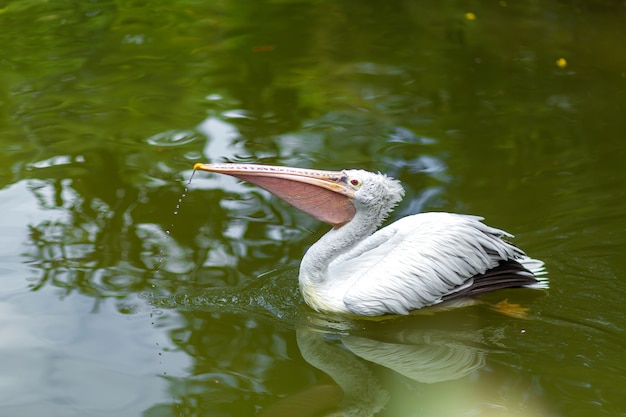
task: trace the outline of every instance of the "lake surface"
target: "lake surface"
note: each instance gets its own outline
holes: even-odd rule
[[[10,1],[0,6],[0,208],[0,271],[0,416],[283,416],[334,415],[387,416],[626,416],[626,289],[626,100],[625,7],[622,1],[525,2],[220,1],[60,1]],[[390,220],[421,211],[449,211],[484,216],[487,223],[515,234],[515,244],[546,263],[552,287],[547,291],[519,289],[490,293],[469,306],[380,321],[361,321],[314,313],[304,305],[297,291],[297,268],[303,252],[329,229],[257,188],[226,177],[192,172],[194,162],[240,161],[327,169],[360,168],[384,172],[401,180],[407,195]],[[526,308],[523,318],[501,312],[503,301]]]

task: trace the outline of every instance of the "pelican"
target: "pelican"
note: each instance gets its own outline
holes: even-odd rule
[[[194,169],[233,176],[261,187],[317,220],[330,224],[333,228],[306,251],[299,269],[299,287],[305,302],[316,311],[362,316],[401,315],[453,299],[472,296],[493,290],[512,287],[549,288],[542,261],[529,257],[520,249],[507,241],[512,235],[502,230],[485,225],[482,217],[441,212],[432,212],[409,215],[379,230],[380,225],[404,196],[404,190],[399,181],[384,174],[355,169],[331,171],[265,165],[232,163],[212,164],[196,163]]]

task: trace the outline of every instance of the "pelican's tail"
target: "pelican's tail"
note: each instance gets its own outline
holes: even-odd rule
[[[527,288],[544,289],[549,289],[549,280],[547,276],[547,272],[545,268],[544,262],[539,260],[528,257],[522,258],[517,260],[524,268],[533,274],[537,282],[525,285],[523,285]]]

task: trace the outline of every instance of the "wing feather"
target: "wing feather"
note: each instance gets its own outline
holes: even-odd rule
[[[461,294],[473,285],[473,277],[478,276],[499,265],[501,261],[513,260],[527,257],[520,249],[501,239],[512,235],[481,223],[481,217],[444,213],[426,213],[406,217],[377,232],[353,250],[344,255],[329,267],[330,275],[338,274],[354,276],[342,300],[350,312],[362,315],[378,315],[387,313],[406,314],[410,311],[441,302],[447,296],[456,293]],[[492,281],[492,285],[498,286],[496,277]]]

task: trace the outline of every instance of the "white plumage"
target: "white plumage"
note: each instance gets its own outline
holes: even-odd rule
[[[453,298],[477,294],[495,289],[513,287],[548,288],[542,262],[528,257],[524,252],[503,239],[512,235],[485,225],[480,217],[447,213],[426,213],[407,216],[380,230],[376,230],[405,194],[399,181],[383,175],[360,170],[324,171],[242,164],[224,164],[214,165],[196,164],[195,168],[232,175],[262,186],[296,207],[318,219],[335,226],[307,251],[301,263],[299,280],[302,293],[307,304],[316,310],[370,316],[389,314],[403,314]]]

